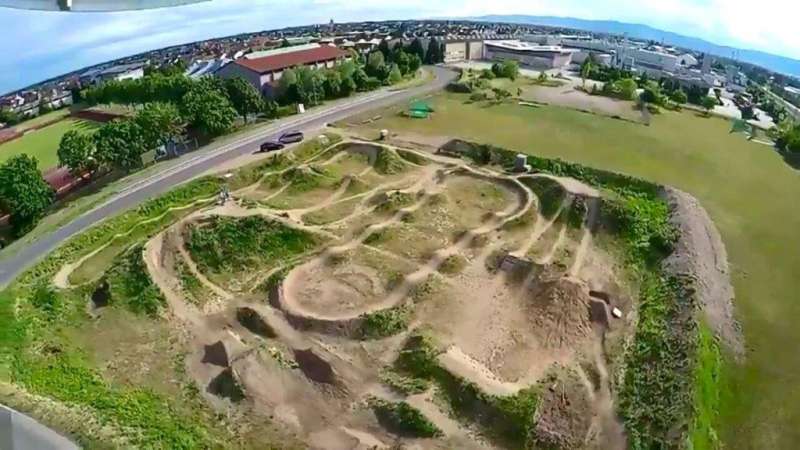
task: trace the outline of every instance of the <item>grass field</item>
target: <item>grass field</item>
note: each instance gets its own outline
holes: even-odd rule
[[[0,163],[14,156],[25,153],[38,159],[40,169],[45,170],[57,166],[58,162],[57,151],[61,138],[67,131],[75,129],[85,131],[93,130],[100,125],[89,121],[67,119],[38,130],[32,131],[20,138],[0,145]]]
[[[34,118],[27,120],[13,127],[19,131],[23,131],[27,130],[44,123],[68,116],[70,113],[70,108],[65,108],[43,114]]]
[[[407,119],[396,114],[398,107],[383,112],[383,119],[370,124],[370,128],[429,135],[442,135],[489,143],[527,153],[571,160],[599,168],[615,170],[678,187],[695,195],[710,213],[722,233],[728,250],[736,294],[737,313],[743,325],[750,350],[745,364],[740,366],[728,361],[724,375],[725,391],[722,401],[721,437],[727,449],[776,448],[795,448],[800,436],[800,357],[794,344],[800,340],[800,331],[793,319],[800,316],[800,303],[796,300],[800,287],[800,253],[797,248],[800,210],[793,205],[800,196],[800,173],[789,167],[770,147],[746,141],[741,135],[729,134],[730,122],[714,118],[702,118],[691,112],[677,113],[667,112],[655,117],[650,127],[556,107],[531,108],[510,104],[494,106],[464,104],[465,95],[444,94],[431,99],[436,112],[430,120]]]

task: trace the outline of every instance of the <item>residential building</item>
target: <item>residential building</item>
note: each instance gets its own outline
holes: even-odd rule
[[[488,60],[502,60],[509,59],[516,60],[523,66],[541,69],[547,69],[562,68],[570,64],[572,55],[577,50],[562,48],[564,47],[553,45],[538,45],[516,40],[505,40],[501,41],[484,41],[484,58]]]
[[[79,77],[79,81],[82,86],[113,80],[119,81],[133,79],[138,79],[144,77],[144,69],[145,63],[137,62],[138,63],[121,64],[106,68],[97,68],[91,69],[83,73]]]
[[[333,46],[325,45],[293,51],[286,51],[255,58],[242,58],[226,65],[216,71],[215,75],[225,79],[241,77],[248,81],[264,95],[271,96],[274,85],[281,77],[285,70],[294,67],[305,66],[317,69],[334,67],[338,63],[350,57],[348,52]]]
[[[471,60],[477,60],[483,58],[484,48],[484,44],[482,40],[454,39],[445,41],[445,46],[444,63],[450,63]]]

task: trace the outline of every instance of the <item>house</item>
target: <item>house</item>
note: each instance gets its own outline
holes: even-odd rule
[[[351,56],[348,52],[332,46],[323,45],[294,51],[283,51],[255,58],[242,58],[226,65],[215,72],[216,76],[227,79],[241,77],[248,81],[264,95],[271,95],[273,86],[281,77],[285,70],[293,67],[304,66],[316,69],[330,68]]]

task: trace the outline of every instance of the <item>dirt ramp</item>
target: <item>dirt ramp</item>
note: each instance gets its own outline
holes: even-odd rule
[[[238,322],[247,329],[253,333],[262,337],[272,339],[276,338],[277,334],[275,331],[259,313],[253,309],[248,307],[241,307],[236,309],[236,317]]]
[[[309,348],[310,349],[294,349],[294,358],[300,369],[308,379],[318,383],[329,384],[336,384],[338,379],[332,365]]]
[[[212,379],[208,386],[207,391],[213,395],[227,399],[234,403],[237,403],[245,399],[245,392],[236,375],[236,374],[232,368],[226,368],[218,375]]]
[[[668,273],[687,280],[703,310],[710,326],[727,348],[739,358],[743,358],[745,351],[744,338],[741,328],[734,315],[734,292],[731,282],[726,249],[717,228],[706,211],[694,197],[687,193],[671,187],[665,187],[663,194],[670,206],[670,222],[681,232],[673,252],[664,262],[664,267]]]
[[[588,290],[582,282],[568,278],[560,278],[556,280],[543,282],[536,285],[532,291],[530,304],[531,312],[531,320],[543,346],[550,349],[555,349],[575,346],[590,336],[592,329],[590,313],[590,298],[588,294]]]
[[[205,345],[202,363],[214,365],[226,368],[230,366],[230,351],[223,341],[218,341],[210,345]]]
[[[585,389],[574,376],[564,375],[544,382],[535,424],[533,428],[537,448],[552,449],[573,449],[586,448],[585,441],[591,422],[589,413],[592,409],[591,401]]]

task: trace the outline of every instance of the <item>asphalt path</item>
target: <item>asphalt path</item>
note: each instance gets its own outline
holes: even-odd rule
[[[30,267],[71,237],[110,217],[132,208],[204,173],[225,162],[253,152],[266,140],[274,140],[287,131],[296,131],[310,132],[353,115],[424,95],[442,89],[457,76],[455,72],[441,67],[429,67],[435,75],[435,80],[420,86],[396,91],[384,90],[359,96],[349,100],[312,110],[302,115],[293,116],[242,136],[231,142],[211,150],[200,150],[183,156],[180,162],[149,177],[131,184],[111,199],[52,232],[39,238],[9,258],[0,262],[0,287],[5,287],[22,272]]]

